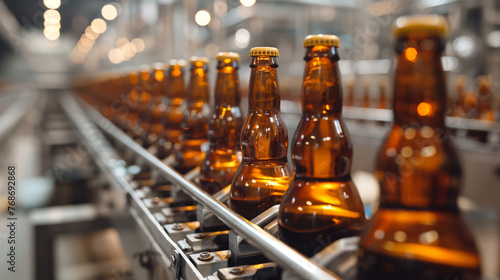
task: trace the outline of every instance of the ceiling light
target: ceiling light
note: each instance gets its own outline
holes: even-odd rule
[[[195,18],[195,20],[198,25],[201,26],[205,26],[209,24],[211,19],[211,17],[209,12],[205,10],[200,10],[196,13]]]
[[[106,4],[108,5],[104,5],[101,11],[103,17],[107,20],[114,20],[117,16],[118,13],[116,8],[115,6],[111,4]]]

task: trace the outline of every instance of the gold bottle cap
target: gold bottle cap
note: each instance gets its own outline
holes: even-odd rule
[[[314,35],[308,35],[304,40],[304,48],[316,46],[324,46],[339,47],[340,43],[339,39],[338,37],[334,35],[324,34],[318,34]]]
[[[155,62],[152,66],[153,69],[156,70],[163,70],[165,68],[165,64],[160,62]]]
[[[140,65],[139,68],[139,73],[150,73],[152,70],[151,66],[143,64],[144,65]]]
[[[250,50],[250,57],[265,56],[270,56],[279,57],[279,52],[277,48],[271,47],[255,47]]]
[[[182,59],[171,59],[170,61],[169,59],[168,66],[170,67],[177,66],[177,65],[181,67],[184,67],[186,65],[186,61]]]
[[[441,36],[446,36],[449,30],[449,26],[446,20],[443,16],[431,14],[427,14],[423,15],[419,15],[407,16],[399,17],[396,21],[393,27],[393,33],[394,37],[398,38],[412,34],[417,34],[421,33],[427,35]]]
[[[204,64],[208,65],[210,61],[209,58],[205,57],[201,57],[193,56],[190,58],[190,63],[193,64],[198,63],[196,62],[200,62]]]
[[[216,59],[217,61],[221,61],[225,59],[230,59],[235,61],[239,61],[240,59],[240,57],[238,53],[230,52],[219,52],[218,54],[217,52]]]

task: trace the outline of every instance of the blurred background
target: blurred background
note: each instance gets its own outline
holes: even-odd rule
[[[2,0],[0,4],[0,77],[0,132],[1,170],[6,170],[8,164],[15,164],[18,170],[19,189],[18,196],[18,272],[9,275],[5,261],[7,229],[2,225],[0,231],[0,279],[49,279],[39,275],[50,275],[54,279],[142,279],[133,268],[138,259],[123,251],[123,242],[134,242],[123,237],[96,206],[95,185],[102,185],[91,156],[81,143],[57,100],[58,91],[71,89],[76,77],[97,77],[113,71],[130,71],[142,65],[194,56],[206,56],[211,59],[210,82],[215,85],[215,55],[220,51],[234,51],[241,55],[240,74],[243,97],[247,94],[249,74],[249,50],[256,46],[273,46],[279,49],[279,76],[284,117],[291,137],[297,125],[303,69],[303,40],[308,34],[337,34],[341,42],[340,52],[345,108],[344,112],[354,143],[353,175],[368,210],[377,203],[377,183],[372,175],[377,150],[390,126],[392,86],[395,54],[391,30],[395,19],[402,15],[429,13],[445,15],[451,27],[442,61],[448,84],[449,117],[447,121],[461,155],[464,177],[460,206],[475,235],[481,251],[485,277],[499,278],[500,256],[499,223],[500,187],[500,1],[496,0],[222,0],[129,0],[115,1],[93,0]],[[0,190],[0,210],[5,216],[7,191],[3,186]],[[2,180],[6,182],[7,175],[0,171]],[[242,108],[246,111],[245,99]],[[380,110],[368,111],[359,108]]]

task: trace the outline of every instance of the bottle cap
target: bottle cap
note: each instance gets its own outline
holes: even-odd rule
[[[265,56],[270,56],[279,57],[279,52],[277,48],[271,47],[255,47],[250,50],[250,57]]]
[[[448,32],[449,26],[444,16],[429,14],[424,15],[420,15],[408,16],[399,17],[396,21],[393,27],[393,33],[394,37],[398,38],[412,34],[418,34],[440,36],[446,36]]]
[[[186,65],[186,61],[182,59],[171,59],[170,61],[169,59],[168,66],[170,67],[177,66],[177,65],[181,67],[184,67]]]
[[[304,48],[316,46],[324,46],[339,47],[340,43],[339,39],[338,37],[334,35],[324,34],[318,34],[314,35],[308,35],[304,40]]]
[[[219,52],[218,54],[217,52],[216,59],[217,61],[221,61],[228,58],[229,59],[236,61],[239,61],[240,59],[240,57],[238,53],[230,52]]]
[[[148,73],[152,71],[152,69],[149,65],[143,64],[144,65],[140,65],[139,68],[139,72],[142,73]]]
[[[196,62],[200,62],[204,64],[208,65],[210,61],[209,58],[205,57],[201,57],[193,56],[190,58],[190,63],[193,64],[198,63]]]
[[[152,66],[152,67],[155,71],[158,70],[163,70],[165,68],[165,64],[160,62],[155,62]]]

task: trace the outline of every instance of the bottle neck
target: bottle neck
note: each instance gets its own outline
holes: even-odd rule
[[[253,57],[250,65],[251,69],[249,97],[249,112],[270,111],[280,110],[280,102],[278,78],[276,69],[278,66],[276,58],[268,56],[261,56],[257,57]]]
[[[166,92],[165,78],[165,74],[163,70],[164,69],[154,69],[152,77],[153,82],[152,93],[155,100],[155,102],[159,102],[166,96],[167,90]]]
[[[218,62],[217,67],[217,77],[215,91],[215,106],[218,107],[224,106],[222,107],[239,107],[240,103],[239,81],[238,72],[238,63],[235,61],[229,59],[228,61],[223,60]]]
[[[324,46],[307,47],[304,59],[306,61],[302,93],[302,108],[304,114],[341,114],[342,110],[342,89],[338,65],[339,57],[336,48]]]
[[[168,98],[173,99],[177,98],[184,99],[185,97],[185,88],[184,73],[181,67],[177,66],[173,66],[167,70],[167,76],[166,80],[167,90],[167,94]]]
[[[398,40],[397,45],[397,50],[398,54],[395,80],[393,104],[394,116],[394,122],[401,125],[425,125],[433,127],[444,127],[444,123],[447,104],[445,80],[441,62],[441,54],[444,49],[444,44],[441,38],[431,38],[415,39],[403,38]]]
[[[190,80],[187,94],[186,99],[187,104],[197,104],[201,105],[209,102],[209,95],[208,80],[207,67],[204,63],[203,66],[192,66]]]

